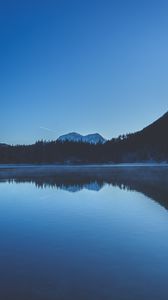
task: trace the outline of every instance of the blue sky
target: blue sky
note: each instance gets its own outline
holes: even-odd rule
[[[59,135],[73,131],[83,134],[98,132],[107,138],[115,137],[122,133],[132,132],[140,129],[156,119],[168,110],[168,86],[167,82],[168,74],[168,1],[140,0],[101,0],[65,0],[27,1],[7,0],[0,2],[0,35],[1,39],[0,56],[0,99],[1,103],[0,116],[0,142],[15,143],[31,143],[40,139],[56,139]]]

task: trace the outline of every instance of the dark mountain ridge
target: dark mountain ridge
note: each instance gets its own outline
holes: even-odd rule
[[[146,159],[153,160],[157,159],[158,160],[163,160],[168,158],[168,141],[167,137],[168,131],[168,112],[166,112],[163,116],[151,124],[140,131],[133,134],[132,134],[126,138],[126,142],[128,145],[131,144],[130,151],[132,146],[133,153],[135,151],[136,153],[140,155],[141,153],[141,159],[143,155],[146,161]]]
[[[69,141],[64,142],[59,140],[50,142],[40,141],[32,145],[22,145],[12,146],[0,144],[0,163],[68,163],[66,164],[75,163],[102,163],[141,162],[147,162],[151,161],[162,162],[168,162],[168,140],[167,136],[168,130],[168,111],[162,117],[140,131],[130,134],[122,135],[117,138],[112,139],[104,143],[92,144],[80,141],[79,142]]]

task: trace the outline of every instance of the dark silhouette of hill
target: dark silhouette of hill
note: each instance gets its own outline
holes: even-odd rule
[[[148,126],[144,128],[141,132],[144,135],[150,135],[151,138],[158,138],[163,137],[164,139],[167,133],[168,127],[168,113],[167,111],[164,115],[154,122]]]
[[[163,146],[166,144],[167,140],[166,138],[168,130],[168,112],[167,112],[160,118],[136,134],[134,135],[137,135],[143,143],[146,143],[153,146]]]
[[[168,112],[160,118],[151,124],[140,131],[134,133],[121,136],[120,135],[118,139],[114,139],[109,142],[110,153],[108,152],[110,157],[112,155],[115,161],[129,162],[142,161],[168,161],[168,141],[167,137],[168,127]]]
[[[121,135],[117,138],[115,138],[105,143],[91,144],[85,142],[61,141],[55,141],[49,142],[43,141],[39,141],[32,145],[19,145],[13,146],[0,144],[0,163],[44,163],[42,164],[51,163],[64,163],[68,164],[75,163],[106,163],[113,162],[111,163],[130,162],[144,162],[155,161],[159,162],[168,161],[168,141],[167,137],[168,127],[168,112],[160,118],[140,131],[130,134]]]

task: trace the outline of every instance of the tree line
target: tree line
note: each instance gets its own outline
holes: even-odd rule
[[[29,164],[33,163],[37,164],[44,163],[42,164],[51,163],[62,163],[66,164],[75,163],[108,163],[137,162],[144,162],[153,160],[156,161],[168,161],[168,139],[162,134],[153,134],[149,131],[145,132],[141,131],[132,134],[122,135],[103,144],[91,144],[82,142],[54,141],[49,142],[45,141],[38,141],[34,144],[30,145],[0,145],[0,163],[3,164],[12,163],[10,164],[21,163],[19,164],[25,163]]]

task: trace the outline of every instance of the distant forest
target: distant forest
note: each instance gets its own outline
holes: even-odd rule
[[[161,138],[159,143],[156,143],[155,140],[144,139],[140,134],[132,134],[127,136],[120,136],[119,138],[109,141],[104,144],[92,144],[77,142],[63,142],[55,141],[51,142],[39,141],[32,145],[20,145],[14,146],[2,145],[0,148],[0,163],[62,163],[104,163],[109,162],[114,163],[127,162],[152,161],[150,160],[159,161],[168,161],[168,141],[163,143],[162,138]]]
[[[74,163],[108,163],[137,162],[156,161],[161,162],[165,161],[168,162],[168,112],[165,115],[147,127],[140,131],[132,134],[122,135],[117,138],[110,140],[103,144],[92,144],[80,142],[65,142],[55,141],[49,142],[43,141],[39,141],[32,145],[18,145],[14,146],[10,145],[0,144],[0,164],[15,163],[29,163],[27,164],[36,163],[36,164],[43,163],[43,164],[50,163],[63,163],[67,164]]]

